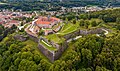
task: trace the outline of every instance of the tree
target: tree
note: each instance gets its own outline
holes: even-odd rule
[[[81,50],[82,58],[82,62],[84,63],[81,63],[85,66],[89,66],[91,64],[93,56],[92,58],[92,52],[90,50],[82,48],[84,49]]]
[[[27,52],[23,52],[21,55],[21,59],[24,59],[31,60],[32,62],[33,58],[33,54],[29,51]]]
[[[10,44],[9,51],[11,51],[13,53],[21,51],[20,50],[19,46],[15,45],[17,44],[12,44],[11,46]]]
[[[95,71],[111,71],[113,70],[109,70],[104,67],[96,66],[96,67]]]
[[[116,19],[116,23],[119,24],[120,24],[120,18],[119,17]]]
[[[20,62],[20,63],[18,67],[18,71],[38,71],[37,65],[32,61],[31,61],[24,59]]]
[[[81,19],[79,25],[80,26],[84,26],[85,23],[83,19]]]
[[[78,69],[78,71],[92,71],[92,69],[90,68],[82,68]]]
[[[102,20],[103,16],[104,15],[99,15],[99,17],[98,18]]]
[[[74,68],[69,68],[68,65],[70,64],[68,64],[64,61],[60,60],[56,60],[58,61],[55,61],[53,65],[49,68],[49,71],[70,71],[70,69],[72,70]]]
[[[91,26],[93,27],[97,26],[97,25],[96,21],[91,21]]]
[[[11,65],[8,70],[9,71],[16,71],[17,70],[16,66],[12,65]]]
[[[0,35],[4,33],[3,32],[4,30],[2,25],[0,23]]]
[[[74,18],[73,23],[74,24],[76,24],[76,20]]]
[[[38,65],[38,70],[41,71],[48,71],[51,65],[49,62],[43,59],[42,59]]]
[[[35,56],[34,54],[34,61],[37,63],[35,64],[39,64],[41,60],[41,57],[40,56],[36,54]]]
[[[88,28],[90,23],[89,22],[88,20],[85,20],[84,24],[85,28]]]
[[[19,65],[20,61],[22,60],[18,57],[16,60],[15,58],[14,65],[18,66],[16,65]]]
[[[4,60],[3,59],[1,55],[0,56],[0,69],[1,71],[1,67],[2,65]]]
[[[79,18],[81,19],[85,19],[83,20],[88,19],[88,16],[85,14],[80,14]]]
[[[119,23],[116,27],[117,30],[120,30],[120,25]]]
[[[42,30],[40,30],[39,33],[39,35],[44,35],[44,31]]]
[[[23,26],[24,24],[25,23],[21,22],[20,26]]]

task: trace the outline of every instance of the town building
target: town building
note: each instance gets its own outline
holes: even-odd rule
[[[27,13],[28,12],[23,12],[19,11],[21,12],[15,11],[14,12],[9,10],[4,9],[3,11],[0,11],[0,25],[1,23],[4,27],[8,27],[8,28],[12,27],[13,24],[17,26],[19,26],[21,22],[24,22],[26,20],[21,21],[18,19],[29,18],[33,18],[31,17],[35,14]]]
[[[47,16],[49,17],[44,17],[40,16],[38,19],[34,20],[30,26],[29,27],[29,31],[31,31],[31,32],[36,34],[37,33],[41,30],[39,29],[44,30],[45,35],[49,35],[47,34],[52,33],[59,31],[59,30],[61,27],[62,26],[58,25],[59,23],[62,21],[60,19],[53,17]],[[53,28],[53,26],[54,26],[57,25],[57,28]],[[37,29],[36,30],[36,28],[37,28]]]
[[[58,24],[60,21],[60,19],[52,17],[42,17],[38,18],[35,22],[31,23],[34,24],[40,27],[45,28],[52,28],[52,26]]]
[[[5,24],[4,25],[3,23],[4,27],[9,27],[9,28],[13,26],[14,25],[18,26],[21,22],[22,21],[12,20],[10,21]]]

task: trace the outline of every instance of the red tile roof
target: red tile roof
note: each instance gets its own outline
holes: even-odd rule
[[[36,24],[50,24],[52,22],[42,21],[38,19],[36,22]]]
[[[39,18],[36,22],[36,24],[48,24],[52,23],[56,21],[59,21],[60,19],[52,17],[51,16],[49,20],[47,17],[39,17]]]
[[[16,20],[12,20],[8,23],[18,23],[20,22]]]

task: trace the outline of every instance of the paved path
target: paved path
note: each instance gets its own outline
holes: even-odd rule
[[[26,26],[27,24],[22,25],[24,26],[18,26],[19,31],[20,30]]]
[[[104,34],[106,35],[110,32],[106,31],[108,30],[102,29],[102,30],[106,32]]]
[[[80,38],[82,38],[82,36],[77,36],[74,38],[68,39],[67,42],[71,42],[72,40],[76,40]]]
[[[103,29],[101,30],[105,31],[104,35],[107,35],[109,32],[107,30]],[[96,36],[101,36],[98,34],[96,34]]]
[[[43,43],[50,47],[53,47],[47,43],[46,42],[42,40]]]

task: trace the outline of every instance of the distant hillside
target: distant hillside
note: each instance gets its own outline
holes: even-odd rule
[[[0,0],[1,1],[93,1],[106,2],[120,2],[120,0]]]

